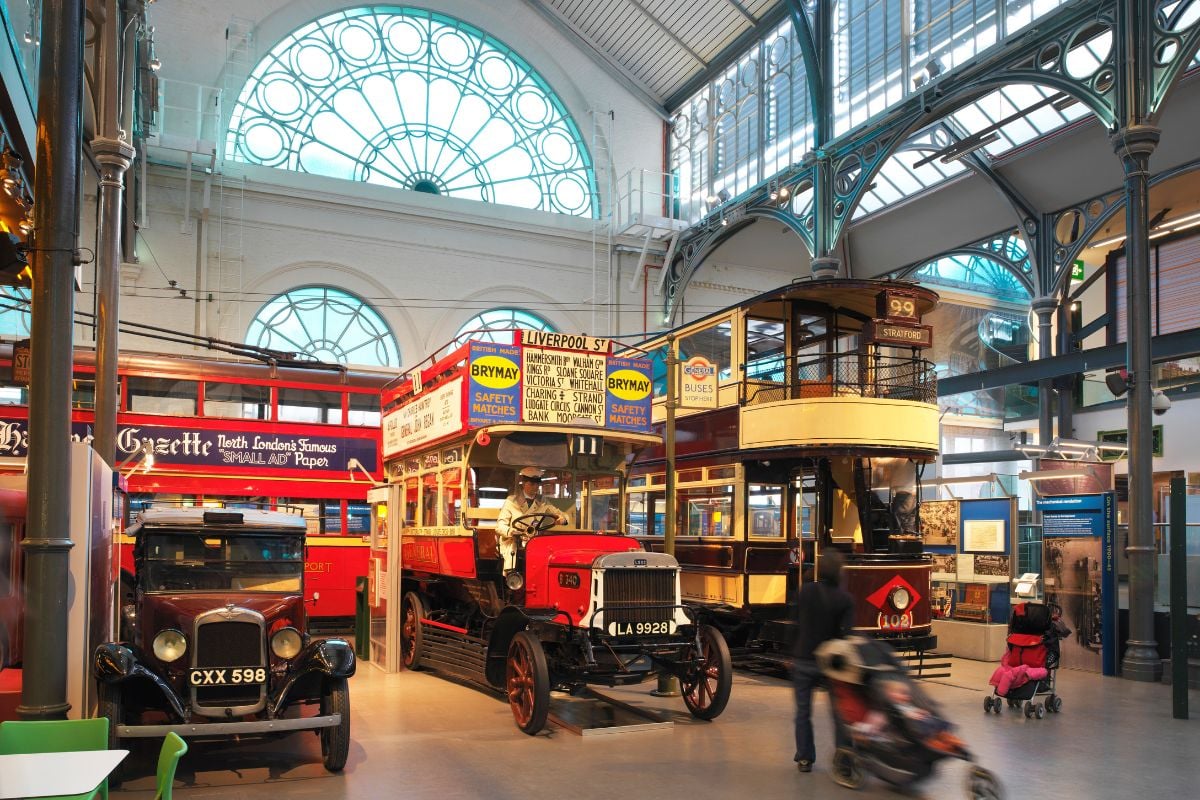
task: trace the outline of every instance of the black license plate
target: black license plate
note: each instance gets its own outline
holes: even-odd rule
[[[674,633],[674,621],[664,620],[659,621],[619,622],[615,621],[608,624],[607,631],[611,636],[637,636],[666,635]]]
[[[266,684],[267,676],[266,668],[260,667],[229,667],[227,668],[197,668],[190,670],[189,677],[190,684],[195,687],[258,684]]]

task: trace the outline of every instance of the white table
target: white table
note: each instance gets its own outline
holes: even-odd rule
[[[0,755],[0,800],[81,794],[94,790],[128,754],[128,749],[102,750]]]

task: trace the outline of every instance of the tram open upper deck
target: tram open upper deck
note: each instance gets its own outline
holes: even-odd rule
[[[928,646],[931,561],[923,554],[919,531],[919,476],[939,451],[939,416],[934,365],[923,356],[935,332],[921,320],[939,301],[936,292],[904,282],[836,279],[801,281],[765,293],[643,342],[636,348],[654,363],[653,421],[675,442],[676,555],[683,569],[684,597],[709,605],[734,644],[767,642],[782,650],[790,637],[788,603],[798,589],[801,564],[812,564],[826,546],[849,553],[848,581],[859,602],[855,628]],[[626,512],[630,529],[650,549],[662,549],[668,453],[665,446],[645,449],[631,469]],[[673,424],[667,426],[668,400],[674,403]],[[674,371],[677,384],[669,391],[668,375]]]

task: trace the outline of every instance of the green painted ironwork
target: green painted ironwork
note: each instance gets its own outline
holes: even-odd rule
[[[227,159],[429,193],[595,218],[598,206],[593,165],[578,127],[548,82],[510,47],[483,31],[445,14],[409,7],[373,6],[343,10],[313,21],[285,37],[256,65],[232,113],[226,143]]]
[[[556,328],[543,318],[531,312],[513,308],[497,308],[484,312],[473,317],[461,326],[455,335],[455,344],[461,344],[471,339],[507,344],[513,344],[515,330],[526,330],[556,332]]]
[[[246,343],[285,352],[293,352],[313,360],[334,363],[400,367],[400,354],[396,340],[386,322],[366,301],[344,290],[323,286],[307,286],[293,289],[270,300],[261,307],[250,324],[246,336]]]

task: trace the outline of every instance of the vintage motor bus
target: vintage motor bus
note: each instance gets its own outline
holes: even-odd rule
[[[407,668],[430,668],[504,691],[520,730],[534,735],[546,724],[551,690],[577,690],[588,684],[616,686],[667,675],[679,678],[686,707],[697,718],[710,719],[722,713],[730,693],[732,678],[729,650],[716,628],[697,623],[694,610],[680,601],[678,563],[668,555],[648,552],[620,530],[620,504],[628,466],[640,449],[661,441],[651,433],[649,365],[645,361],[610,357],[611,342],[590,337],[524,332],[513,346],[471,340],[423,369],[419,366],[384,390],[383,448],[390,492],[388,518],[400,521],[399,565],[391,561],[388,571],[400,570],[400,657]],[[542,498],[556,513],[525,514],[511,521],[517,536],[513,569],[505,569],[496,526],[507,496],[515,492],[520,469],[539,471]],[[568,523],[554,528],[560,514]]]
[[[683,598],[705,606],[704,619],[719,627],[732,645],[783,660],[790,651],[793,611],[802,565],[812,565],[830,546],[847,553],[847,586],[857,599],[855,629],[891,639],[898,648],[922,653],[934,646],[929,603],[932,560],[922,552],[917,509],[921,471],[939,452],[939,421],[933,365],[921,357],[933,334],[920,320],[937,303],[937,294],[913,284],[864,280],[815,280],[798,282],[758,296],[639,345],[654,364],[656,429],[665,430],[669,348],[676,348],[679,394],[673,433],[676,445],[676,557],[681,565]],[[642,450],[632,468],[624,506],[629,531],[651,551],[662,551],[666,484],[665,448],[656,446]]]
[[[307,523],[305,592],[309,619],[313,629],[349,630],[354,613],[355,578],[366,574],[368,562],[366,492],[379,472],[379,391],[393,374],[317,363],[271,364],[245,360],[121,351],[118,367],[117,463],[128,484],[130,525],[137,511],[155,502],[215,506],[273,504],[304,509]],[[0,344],[0,474],[22,474],[28,449],[28,388],[3,378],[12,361],[13,344]],[[95,351],[77,347],[74,358],[72,388],[72,439],[89,442],[94,428]],[[117,530],[119,549],[116,565],[126,591],[132,582],[134,539]]]

